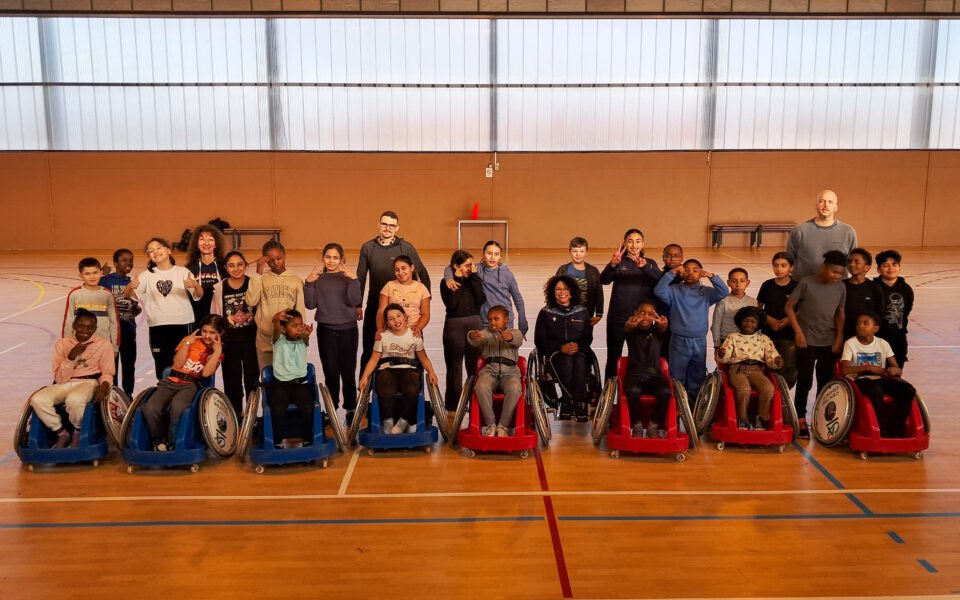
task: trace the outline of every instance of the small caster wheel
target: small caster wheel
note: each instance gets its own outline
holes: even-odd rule
[[[431,454],[432,448],[431,446],[426,446],[425,449],[426,454]]]
[[[860,461],[861,460],[867,460],[868,456],[867,452],[863,451],[862,450],[859,454]]]
[[[916,460],[918,460],[922,458],[922,451],[916,451],[913,456]]]
[[[677,454],[676,459],[679,462],[684,462],[686,459],[686,455],[682,452]]]
[[[373,455],[374,457],[375,452],[373,448],[371,448],[367,450],[367,455],[372,457]]]
[[[258,474],[263,474],[265,470],[264,466],[262,465],[257,465],[255,468],[255,472]]]
[[[524,450],[520,452],[520,458],[523,459],[527,458],[529,454],[530,453],[526,450]]]
[[[200,470],[200,466],[198,464],[195,464],[191,465],[190,469],[192,473],[196,473]]]
[[[92,466],[95,468],[99,466],[100,462],[98,459],[96,459],[92,461]]]
[[[28,471],[33,472],[34,470],[34,466],[33,464],[29,464],[27,465]]]
[[[785,445],[782,444],[778,446],[778,453],[782,454],[783,452],[784,454]]]
[[[718,451],[723,451],[725,447],[725,443],[723,441],[719,441],[718,443],[717,441],[716,447]]]
[[[321,468],[327,469],[326,468],[328,467],[328,460],[327,458],[323,458],[321,464]]]
[[[476,457],[476,451],[474,450],[468,450],[467,455],[469,458],[473,458]]]
[[[134,466],[132,465],[128,465],[127,468],[127,473],[130,474],[134,473]]]
[[[615,459],[619,459],[620,457],[620,451],[618,450],[614,450],[610,452],[610,458]]]

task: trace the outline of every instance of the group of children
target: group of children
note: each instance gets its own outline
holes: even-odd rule
[[[361,254],[359,273],[348,269],[343,248],[335,242],[324,246],[320,264],[303,280],[286,269],[286,251],[277,240],[265,243],[261,258],[249,264],[241,252],[222,253],[223,235],[213,226],[196,229],[184,268],[176,265],[169,242],[153,237],[146,246],[148,269],[130,278],[135,256],[128,248],[114,252],[112,273],[92,257],[78,263],[82,284],[68,295],[61,340],[54,352],[55,385],[34,396],[34,407],[58,437],[57,445],[76,443],[77,434],[67,434],[53,417],[55,403],[66,402],[72,425],[78,428],[84,403],[107,392],[95,383],[120,382],[132,394],[136,353],[136,319],[145,301],[151,352],[159,385],[144,407],[144,417],[158,451],[175,445],[177,417],[193,398],[199,385],[222,364],[223,387],[238,413],[244,412],[244,398],[259,386],[261,369],[273,365],[270,398],[276,427],[312,440],[314,391],[307,382],[306,349],[315,326],[305,325],[306,309],[314,309],[318,346],[326,384],[339,408],[341,395],[349,424],[353,418],[358,393],[374,385],[381,405],[382,431],[395,434],[415,431],[422,370],[434,385],[438,379],[423,346],[423,331],[431,319],[429,281],[415,252],[392,257],[392,280],[376,247]],[[806,402],[815,372],[819,387],[832,376],[836,356],[841,356],[843,373],[859,382],[883,415],[885,431],[897,436],[914,389],[898,379],[907,354],[906,329],[913,302],[913,291],[899,274],[901,256],[891,249],[876,256],[880,278],[867,279],[873,257],[860,247],[847,256],[837,251],[826,252],[819,273],[796,282],[791,276],[793,257],[781,251],[772,258],[774,277],[762,283],[756,299],[746,294],[751,281],[745,268],[732,268],[725,282],[673,243],[663,248],[663,267],[644,255],[644,233],[630,228],[603,271],[586,262],[588,241],[576,236],[569,244],[571,261],[560,266],[544,287],[546,305],[537,316],[534,344],[562,388],[561,418],[587,419],[587,367],[592,358],[593,327],[604,317],[604,285],[612,285],[606,327],[607,351],[605,379],[615,376],[624,343],[629,349],[623,388],[634,416],[634,436],[666,436],[665,417],[671,389],[661,376],[660,358],[668,359],[670,377],[682,384],[693,402],[706,376],[707,334],[711,333],[717,361],[726,364],[737,401],[738,427],[767,428],[773,391],[765,369],[777,369],[796,390],[794,397],[802,436],[807,436]],[[490,240],[478,265],[467,250],[454,251],[440,287],[446,315],[443,331],[447,409],[453,412],[462,389],[463,368],[474,374],[480,357],[486,361],[475,382],[485,436],[508,436],[522,388],[517,356],[529,328],[515,275],[501,262],[502,246]],[[375,305],[368,295],[365,329],[372,328],[372,343],[358,383],[355,377],[365,274],[379,287]],[[381,214],[381,247],[404,251],[395,212]],[[639,419],[639,398],[646,393],[656,397],[655,411],[645,427]],[[751,422],[746,412],[752,388],[760,397],[756,419]],[[492,393],[505,394],[499,421],[493,409]],[[896,398],[895,410],[881,407],[883,393]],[[286,422],[289,403],[296,405],[295,422]]]

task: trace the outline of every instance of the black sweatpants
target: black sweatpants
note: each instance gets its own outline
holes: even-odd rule
[[[605,369],[604,379],[611,379],[617,375],[617,365],[618,361],[621,356],[626,337],[626,334],[624,329],[625,323],[619,323],[607,322],[606,334],[607,357]]]
[[[836,356],[833,352],[831,346],[808,346],[804,348],[796,348],[797,377],[796,392],[794,399],[795,406],[798,418],[805,419],[807,411],[807,399],[813,383],[814,371],[816,374],[817,392],[832,378]]]
[[[326,385],[337,409],[341,406],[340,394],[342,389],[344,409],[348,411],[355,411],[357,399],[357,353],[359,341],[359,329],[355,322],[348,329],[332,329],[318,323],[317,330],[318,350]]]
[[[655,399],[652,421],[665,427],[666,416],[672,394],[670,386],[660,374],[647,374],[627,371],[623,384],[623,391],[626,396],[632,425],[640,420],[641,410],[641,395],[652,395]]]
[[[314,399],[313,386],[308,383],[298,383],[278,381],[274,381],[269,389],[268,402],[270,409],[275,443],[280,442],[283,437],[299,434],[305,444],[312,443],[313,439]],[[291,404],[295,404],[297,411],[292,414],[288,414],[287,408]]]
[[[575,406],[584,401],[586,389],[586,355],[582,352],[578,352],[571,355],[560,352],[556,352],[549,358],[554,370],[563,386],[570,395]]]
[[[223,349],[223,361],[221,365],[224,390],[238,416],[243,413],[246,395],[257,388],[259,380],[259,369],[256,349],[255,338],[248,341],[225,343]]]
[[[115,359],[115,366],[114,385],[120,385],[122,374],[122,388],[128,395],[132,396],[134,388],[137,351],[136,338],[136,330],[128,332],[121,332],[119,352]]]
[[[906,419],[910,414],[915,393],[914,386],[900,379],[884,378],[873,378],[859,377],[854,380],[860,392],[869,398],[874,409],[882,435],[886,437],[903,437]],[[883,401],[884,394],[890,396],[895,402],[889,403]]]
[[[172,367],[177,346],[183,338],[192,333],[192,323],[164,325],[149,327],[149,342],[155,365],[155,370],[158,381],[163,379],[163,371],[168,367]]]
[[[376,371],[375,383],[381,419],[393,418],[395,422],[402,418],[411,424],[416,424],[421,375],[419,370],[411,368],[388,368]]]
[[[469,331],[482,329],[482,321],[480,315],[473,316],[448,318],[444,321],[443,336],[443,345],[446,374],[445,404],[448,411],[455,411],[462,391],[463,379],[463,367],[465,367],[467,376],[476,375],[478,358],[480,354],[479,349],[472,346],[467,342],[467,335]]]

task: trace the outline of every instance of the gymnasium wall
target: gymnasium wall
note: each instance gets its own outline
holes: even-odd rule
[[[710,222],[797,222],[811,217],[817,191],[831,187],[840,195],[840,218],[855,225],[863,244],[871,246],[957,246],[956,201],[960,184],[960,152],[902,151],[839,151],[835,152],[725,152],[554,154],[501,154],[493,179],[484,177],[491,154],[189,153],[74,153],[70,152],[0,153],[0,249],[106,249],[124,246],[141,248],[148,236],[159,235],[176,239],[184,228],[220,216],[236,226],[283,226],[283,242],[290,248],[317,248],[334,239],[353,249],[374,235],[379,212],[390,207],[401,213],[401,233],[422,249],[450,249],[456,246],[456,219],[467,217],[474,203],[479,201],[481,217],[509,217],[513,248],[565,247],[570,237],[583,234],[596,247],[615,247],[628,225],[643,228],[652,247],[675,241],[686,246],[708,246]],[[464,237],[469,248],[490,236],[502,237],[492,228],[474,228]],[[725,246],[746,246],[746,234],[727,234]],[[784,234],[767,234],[766,247],[782,246]],[[244,247],[256,247],[265,238],[250,238]]]

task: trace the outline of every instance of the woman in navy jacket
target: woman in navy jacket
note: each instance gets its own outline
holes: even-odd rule
[[[578,419],[585,421],[587,416],[585,403],[586,389],[586,351],[589,346],[590,332],[590,316],[587,310],[581,303],[580,290],[574,279],[567,275],[556,275],[549,280],[544,288],[546,305],[538,315],[535,331],[535,345],[541,357],[550,362],[559,380],[568,404],[561,401],[561,415],[569,414],[572,407]]]

